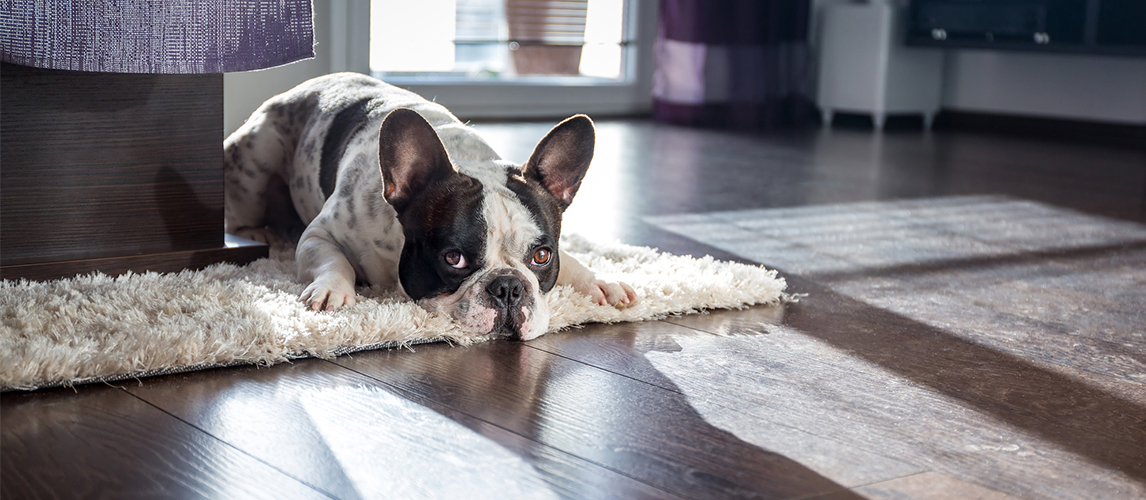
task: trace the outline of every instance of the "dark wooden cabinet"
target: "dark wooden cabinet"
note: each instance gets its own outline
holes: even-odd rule
[[[131,270],[169,271],[226,260],[244,263],[267,253],[265,247],[226,246],[223,231],[222,112],[222,74],[166,75],[72,72],[3,64],[0,68],[0,252],[0,277],[43,279],[96,270],[113,274]]]
[[[908,15],[907,45],[919,46],[1045,52],[1086,53],[1131,56],[1146,56],[1146,0],[913,0]]]
[[[1101,47],[1126,49],[1133,50],[1140,54],[1146,54],[1146,1],[1140,0],[1103,0],[1098,9],[1096,44]]]

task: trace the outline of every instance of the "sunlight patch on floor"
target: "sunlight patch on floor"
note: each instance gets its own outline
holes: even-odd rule
[[[867,272],[910,266],[998,258],[1146,241],[1146,225],[1089,215],[1036,202],[1000,196],[962,196],[894,201],[763,209],[647,217],[646,221],[661,228],[788,272],[811,276]]]
[[[977,463],[1003,474],[1016,474],[1015,481],[1026,481],[1023,471],[1038,470],[1048,475],[1089,477],[1097,483],[1126,481],[1121,472],[1109,470],[1054,443],[981,412],[958,399],[931,390],[817,338],[786,326],[775,326],[767,335],[728,337],[681,336],[675,339],[681,350],[673,352],[652,351],[645,354],[651,365],[683,392],[692,406],[709,424],[729,432],[744,441],[789,458],[842,485],[852,487],[905,476],[924,470],[919,465],[902,463],[895,457],[925,455],[936,437],[944,440],[948,460]],[[897,441],[919,448],[909,453],[887,445]],[[1012,467],[1016,460],[1026,464],[1020,471]],[[728,387],[727,391],[713,391],[712,387]],[[880,430],[899,429],[885,436]]]
[[[482,498],[497,499],[510,498],[553,499],[557,498],[531,465],[495,442],[428,408],[376,388],[348,388],[344,387],[306,393],[300,400],[314,426],[338,460],[345,475],[352,481],[363,498]],[[364,422],[363,415],[373,415],[372,419]]]
[[[1036,202],[998,196],[954,197],[680,215],[648,218],[651,224],[781,270],[810,278],[848,296],[1008,354],[1038,355],[1029,351],[1032,345],[1053,346],[1065,352],[1090,349],[1104,352],[1099,359],[1069,356],[1046,368],[1074,378],[1073,370],[1092,371],[1137,383],[1146,382],[1146,371],[1137,357],[1146,342],[1141,326],[1146,300],[1146,225],[1094,216]]]

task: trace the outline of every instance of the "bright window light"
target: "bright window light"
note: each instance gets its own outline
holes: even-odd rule
[[[581,75],[615,79],[621,77],[621,47],[623,31],[624,9],[624,0],[589,0],[585,31],[585,41],[580,62],[580,71]]]
[[[626,40],[624,30],[625,0],[371,0],[370,65],[373,72],[389,75],[400,74],[457,78],[500,79],[523,75],[552,74],[612,79],[622,78],[622,50]]]
[[[372,0],[371,9],[370,50],[370,66],[373,71],[390,72],[447,72],[453,70],[455,58],[454,36],[456,24],[456,0]]]

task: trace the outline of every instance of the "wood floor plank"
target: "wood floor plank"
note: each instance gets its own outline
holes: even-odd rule
[[[1146,394],[1133,382],[1111,383],[1099,388],[1085,381],[1089,376],[1088,372],[1045,369],[1032,360],[978,345],[975,338],[962,338],[948,331],[915,319],[857,301],[795,276],[791,281],[810,293],[810,297],[787,311],[783,324],[882,367],[916,383],[962,400],[976,408],[1023,428],[1035,430],[1048,423],[1047,437],[1057,439],[1067,446],[1085,446],[1085,440],[1058,439],[1063,427],[1089,435],[1096,434],[1134,448],[1146,449]],[[691,327],[688,318],[677,322]]]
[[[661,323],[585,327],[518,344],[503,342],[470,348],[419,346],[414,351],[363,353],[329,362],[303,361],[280,367],[219,370],[121,384],[147,402],[110,387],[0,395],[0,498],[81,497],[309,497],[325,492],[337,498],[467,496],[525,491],[518,496],[577,498],[767,497],[969,498],[1146,499],[1146,440],[1141,281],[1132,276],[1144,259],[1141,248],[1038,256],[1040,261],[949,262],[945,269],[899,268],[912,282],[884,273],[821,275],[816,284],[784,270],[792,291],[812,293],[798,305],[673,318]],[[649,226],[641,216],[966,195],[1006,195],[1146,223],[1146,149],[1122,150],[944,132],[876,134],[847,129],[765,134],[689,129],[642,121],[598,121],[595,161],[563,223],[563,231],[729,260],[737,255]],[[481,124],[491,144],[508,159],[524,160],[552,124]],[[1009,228],[996,236],[1017,249],[1038,249],[1043,233],[1015,234]],[[828,238],[856,237],[851,229],[813,225]],[[901,252],[893,230],[880,244],[887,255]],[[797,252],[788,244],[772,243],[773,252]],[[955,326],[964,317],[974,318],[975,329]],[[1085,279],[1069,281],[1067,272],[1084,272]]]
[[[716,331],[727,321],[757,325],[757,334],[716,337],[689,329],[675,332],[642,324],[594,326],[538,339],[530,344],[560,355],[640,379],[667,378],[686,396],[865,449],[871,450],[972,483],[1019,496],[1055,498],[1135,498],[1145,493],[1146,449],[1136,444],[1143,430],[1130,403],[989,352],[978,352],[970,362],[954,350],[975,348],[933,336],[926,345],[910,338],[917,325],[905,325],[902,319],[882,318],[870,324],[862,315],[847,313],[848,302],[838,297],[825,300],[826,291],[818,291],[813,296],[787,308],[781,325],[775,325],[776,311],[754,309],[672,319]],[[1082,404],[1074,408],[1076,420],[1089,420],[1124,410],[1131,415],[1112,415],[1123,423],[1120,440],[1054,420],[1070,406],[1056,397],[1067,397]],[[963,370],[973,370],[979,379],[963,377]],[[1054,382],[1061,387],[1026,386]],[[882,342],[879,336],[885,332],[892,338]],[[836,337],[851,335],[845,343]],[[1114,428],[1099,422],[1104,431]]]
[[[828,283],[831,288],[869,304],[927,324],[978,345],[1040,363],[1060,366],[1073,377],[1104,386],[1109,390],[1142,394],[1146,381],[1146,343],[1140,324],[1140,309],[1146,306],[1146,283],[1133,276],[1119,276],[1117,267],[1085,272],[1078,269],[1079,263],[1045,262],[1023,265],[1021,269],[968,269],[915,273],[909,278],[873,276]],[[1146,264],[1146,252],[1140,251],[1136,265]]]
[[[125,384],[126,390],[271,464],[327,491],[338,498],[657,498],[673,498],[668,493],[430,401],[396,390],[346,368],[321,360],[301,360],[287,366],[217,370],[145,380],[140,384]],[[415,352],[398,352],[403,356],[416,356]]]
[[[682,395],[538,350],[522,343],[492,342],[462,349],[441,345],[418,346],[415,354],[397,351],[375,351],[333,361],[389,384],[476,417],[671,492],[688,498],[795,498],[844,489],[844,487],[783,454],[748,443],[736,435],[712,425]]]
[[[860,301],[907,316],[976,344],[1031,359],[1137,383],[1146,383],[1146,339],[1140,326],[1140,312],[1146,305],[1146,226],[1094,217],[1012,198],[978,196],[683,215],[652,219],[667,228],[787,269]]]
[[[869,500],[1017,500],[1015,497],[932,472],[919,474],[855,488],[853,491],[862,495]],[[837,494],[828,494],[808,500],[834,500]]]
[[[106,387],[85,387],[78,391],[60,389],[27,394],[4,394],[0,399],[0,458],[0,497],[7,499],[66,498],[327,498],[317,490],[251,457],[118,389]]]
[[[927,329],[948,334],[951,339],[1019,358],[1043,371],[1054,373],[1099,388],[1104,392],[1140,406],[1146,406],[1146,350],[1136,344],[1141,343],[1140,328],[1132,325],[1137,313],[1131,311],[1136,300],[1146,304],[1146,299],[1135,287],[1113,288],[1108,293],[1112,296],[1101,299],[1107,306],[1096,306],[1092,297],[1089,309],[1085,298],[1078,297],[1091,294],[1085,290],[1017,283],[1006,279],[995,281],[984,276],[983,283],[965,286],[958,280],[937,278],[935,286],[903,283],[892,279],[869,278],[826,285],[878,310],[925,325]],[[722,334],[759,331],[759,312],[741,316],[747,322],[741,325],[737,315],[723,315],[723,323],[716,327],[703,318],[685,317],[670,319],[674,324],[712,330]],[[1045,310],[1046,315],[1096,316],[1078,321],[1127,337],[1125,341],[1097,339],[1074,334],[1074,325],[1038,317]],[[1071,297],[1063,307],[1046,306],[1049,302],[1019,298],[1017,288],[1041,288],[1030,292],[1033,297],[1056,295]],[[1009,305],[1001,304],[1001,297],[992,294],[1009,295],[1015,302]],[[797,285],[806,281],[798,277],[789,277],[797,290],[806,290]],[[993,288],[1011,288],[1010,292],[986,291]],[[1038,309],[1039,312],[1020,312],[1022,308]]]

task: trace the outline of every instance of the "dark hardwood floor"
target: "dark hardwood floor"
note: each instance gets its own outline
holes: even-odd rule
[[[594,325],[553,334],[526,343],[492,342],[466,348],[437,344],[266,367],[220,369],[99,386],[3,394],[0,398],[0,495],[4,498],[741,498],[983,498],[1133,499],[1146,497],[1146,225],[1146,151],[943,132],[831,130],[762,134],[694,130],[641,121],[599,121],[598,151],[588,178],[566,218],[565,231],[690,254],[761,263],[780,268],[792,291],[808,294],[797,303],[628,324]],[[480,123],[476,125],[508,159],[523,161],[551,123]],[[741,241],[717,233],[721,223],[743,229]],[[751,220],[764,220],[768,227],[743,230]]]

